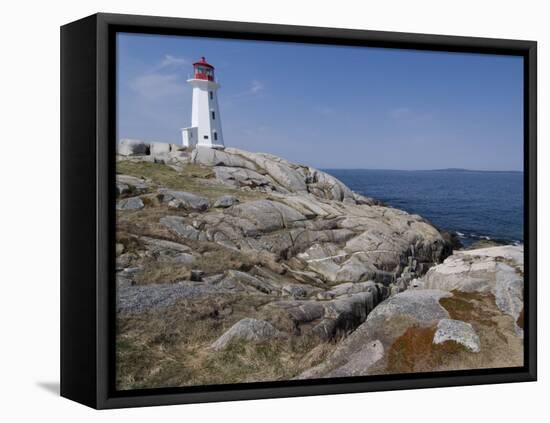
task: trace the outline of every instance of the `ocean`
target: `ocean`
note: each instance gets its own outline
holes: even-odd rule
[[[513,244],[523,243],[523,172],[501,172],[454,170],[408,171],[388,170],[323,169],[334,176],[358,193],[380,200],[389,205],[424,217],[441,230],[455,232],[460,238],[465,247],[483,239]]]

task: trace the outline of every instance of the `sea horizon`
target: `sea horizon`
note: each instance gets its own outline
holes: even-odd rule
[[[357,171],[385,171],[408,172],[466,172],[477,173],[475,172],[484,173],[524,173],[524,170],[493,170],[479,169],[457,168],[441,168],[419,169],[406,169],[384,168],[355,168],[329,167],[317,166],[320,170],[327,171],[334,170]]]
[[[477,171],[452,169],[412,170],[380,169],[322,169],[340,180],[357,193],[373,198],[393,207],[422,216],[441,230],[456,234],[466,247],[480,240],[494,241],[499,243],[512,244],[523,243],[523,171]]]

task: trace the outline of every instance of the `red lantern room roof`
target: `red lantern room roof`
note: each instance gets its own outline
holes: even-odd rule
[[[201,57],[201,59],[193,64],[195,66],[204,66],[209,68],[214,69],[214,67],[206,61],[205,57]]]

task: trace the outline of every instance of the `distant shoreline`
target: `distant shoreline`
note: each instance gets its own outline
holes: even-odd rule
[[[515,173],[522,174],[525,172],[522,170],[479,170],[471,169],[455,168],[433,169],[384,169],[362,168],[337,168],[317,167],[317,168],[328,171],[332,170],[343,171],[382,171],[405,172],[445,172],[468,173]]]

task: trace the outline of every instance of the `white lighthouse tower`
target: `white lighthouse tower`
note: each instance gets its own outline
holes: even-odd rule
[[[200,61],[193,63],[194,73],[193,78],[187,81],[192,87],[192,106],[191,127],[182,128],[182,139],[184,147],[196,147],[194,146],[224,149],[224,144],[217,95],[217,91],[221,86],[215,81],[214,74],[214,67],[209,64],[203,56]]]

